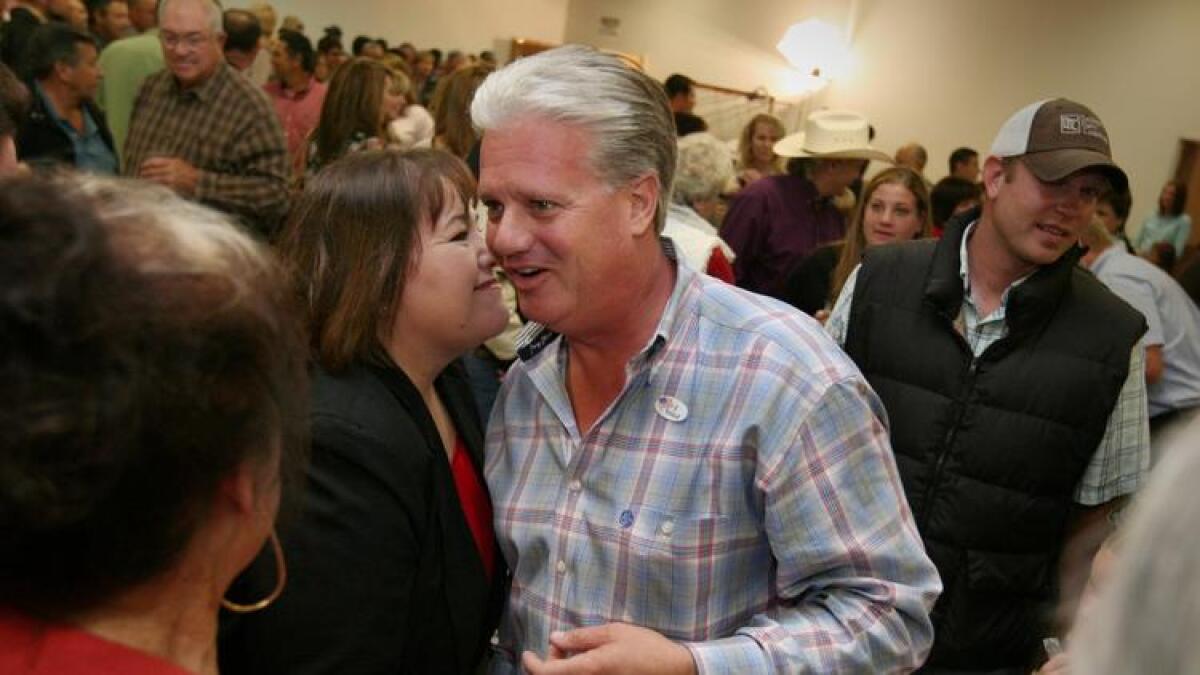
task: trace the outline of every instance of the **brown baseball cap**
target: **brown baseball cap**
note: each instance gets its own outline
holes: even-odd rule
[[[1107,132],[1099,118],[1087,106],[1065,99],[1060,98],[1035,102],[1016,112],[1002,126],[992,146],[990,154],[997,157],[1019,157],[1036,177],[1047,182],[1057,181],[1083,169],[1096,169],[1108,178],[1115,190],[1124,191],[1128,189],[1128,177],[1113,161]]]

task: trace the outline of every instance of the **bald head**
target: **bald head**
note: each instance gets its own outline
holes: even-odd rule
[[[922,174],[927,162],[927,153],[924,147],[916,143],[910,143],[903,146],[896,151],[895,160],[896,165],[908,168],[919,174]]]

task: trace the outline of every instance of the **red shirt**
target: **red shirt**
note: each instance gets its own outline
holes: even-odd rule
[[[288,151],[294,173],[298,175],[303,168],[303,154],[309,136],[319,122],[321,110],[328,86],[311,77],[309,86],[301,91],[286,90],[280,82],[270,82],[263,86],[276,110],[286,134]]]
[[[10,610],[0,610],[0,673],[7,675],[191,675],[189,671],[160,658],[111,641],[74,627],[42,622]]]
[[[454,457],[451,462],[452,473],[462,509],[474,539],[489,580],[493,578],[495,562],[494,558],[495,546],[495,538],[493,526],[493,514],[490,498],[475,468],[468,451],[460,436],[456,441]]]

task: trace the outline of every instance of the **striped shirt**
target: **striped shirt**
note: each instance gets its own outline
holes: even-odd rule
[[[1132,350],[1128,374],[1108,422],[1104,436],[1076,488],[1075,501],[1083,506],[1096,506],[1135,492],[1144,481],[1150,469],[1150,443],[1146,388],[1144,376],[1144,343],[1140,341]],[[1019,279],[1006,289],[999,305],[991,314],[981,317],[971,294],[969,276],[967,243],[974,229],[974,223],[966,227],[960,247],[960,275],[965,289],[963,306],[957,323],[976,357],[981,355],[989,346],[1007,335],[1006,308],[1011,291],[1026,279]],[[859,270],[857,266],[848,278],[826,323],[826,329],[840,345],[845,343],[853,296]]]
[[[677,281],[653,337],[626,366],[625,388],[585,434],[577,427],[565,383],[568,349],[565,338],[541,331],[506,377],[489,425],[486,473],[495,508],[497,537],[513,572],[511,593],[500,631],[493,673],[513,672],[523,649],[545,655],[551,631],[622,621],[657,631],[689,648],[701,673],[892,672],[911,670],[923,661],[933,637],[928,613],[941,587],[935,569],[925,554],[900,486],[880,403],[856,368],[812,320],[791,308],[677,265]]]
[[[135,102],[123,155],[125,175],[137,176],[143,160],[157,156],[183,159],[201,171],[194,196],[196,200],[240,218],[250,227],[266,235],[277,227],[287,209],[289,168],[286,141],[278,116],[266,94],[222,62],[209,80],[189,90],[182,90],[168,68],[145,79]]]

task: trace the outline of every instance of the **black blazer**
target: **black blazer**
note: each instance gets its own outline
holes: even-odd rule
[[[461,509],[450,467],[434,422],[415,387],[400,369],[358,364],[335,376],[316,369],[313,382],[312,455],[300,514],[280,530],[289,572],[288,585],[276,604],[258,613],[238,616],[222,611],[220,667],[222,673],[310,675],[317,674],[475,673],[484,657],[507,591],[507,572],[497,547],[495,576],[489,584],[476,545]],[[483,468],[483,435],[464,370],[457,362],[440,375],[435,384],[478,471]],[[275,580],[272,555],[265,551],[231,589],[230,597],[243,602],[266,596]]]

